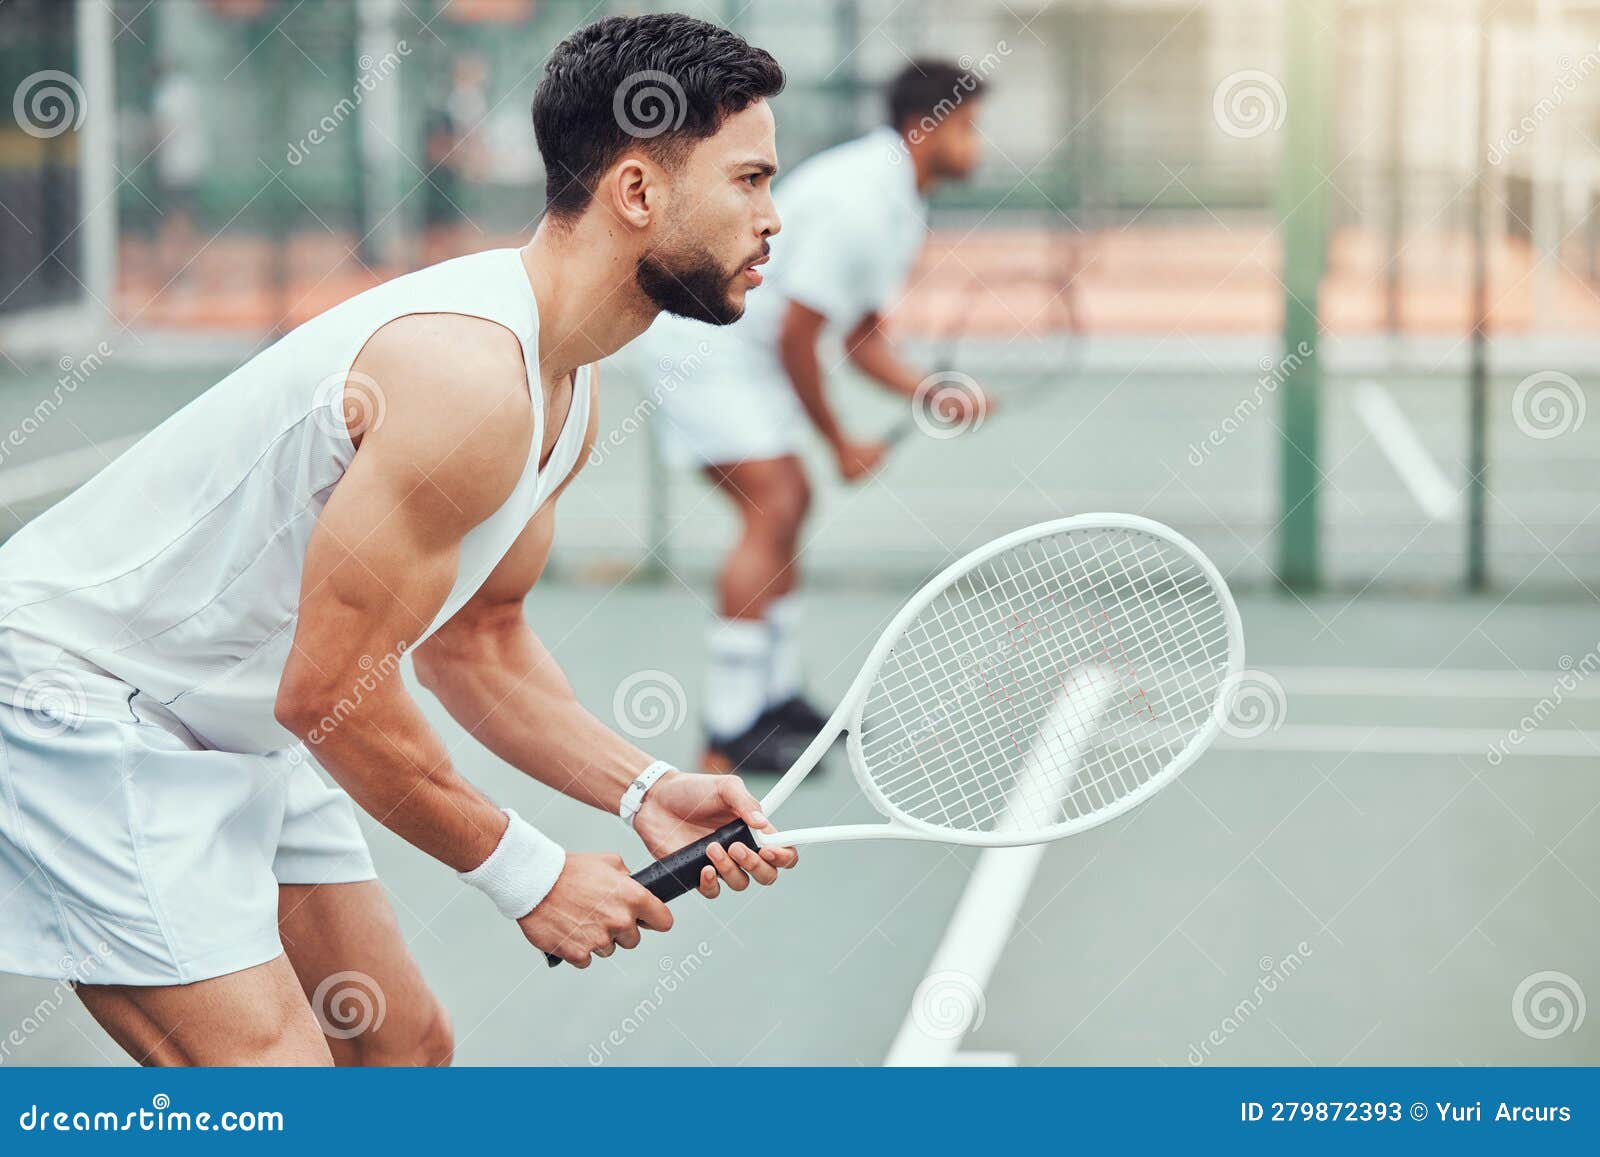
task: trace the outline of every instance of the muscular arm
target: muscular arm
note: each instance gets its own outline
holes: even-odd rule
[[[462,537],[506,500],[525,463],[533,427],[531,403],[515,337],[489,322],[456,316],[429,315],[400,319],[375,335],[354,366],[384,393],[384,419],[365,432],[352,462],[321,513],[305,559],[298,626],[275,706],[279,722],[307,742],[328,772],[366,811],[404,839],[458,871],[471,870],[490,856],[505,828],[505,816],[454,770],[446,749],[398,678],[398,656],[429,627],[454,585]]]
[[[614,814],[627,785],[652,758],[604,724],[579,702],[568,680],[527,623],[522,604],[545,568],[554,534],[555,504],[570,477],[542,508],[474,597],[416,651],[414,658],[418,678],[477,740],[514,767],[569,796]],[[598,407],[591,395],[590,422],[579,461],[586,459],[598,425]]]
[[[523,604],[545,568],[553,539],[557,499],[573,479],[569,477],[539,512],[474,597],[415,652],[415,668],[421,681],[476,739],[513,767],[574,798],[615,815],[626,787],[653,758],[614,731],[585,708],[548,650],[543,646],[524,617]],[[755,799],[736,776],[692,776],[673,771],[656,781],[637,816],[634,830],[657,858],[688,844],[737,817],[765,830],[771,830]],[[793,849],[752,849],[736,843],[732,848],[711,847],[712,865],[702,871],[700,892],[714,899],[723,881],[740,891],[750,883],[772,884],[778,869],[792,867],[798,860]],[[598,427],[598,397],[591,396],[590,423],[578,461],[586,461]],[[597,395],[598,371],[591,380]]]

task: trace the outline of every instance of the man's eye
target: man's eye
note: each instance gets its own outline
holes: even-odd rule
[[[762,174],[758,173],[747,174],[744,180],[752,187],[758,187]]]

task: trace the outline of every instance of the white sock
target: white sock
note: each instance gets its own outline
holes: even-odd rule
[[[772,635],[764,621],[719,618],[713,622],[708,634],[709,663],[706,692],[705,719],[707,729],[714,738],[729,738],[742,734],[751,726],[767,704],[766,690],[772,647]]]
[[[771,601],[766,608],[765,619],[772,636],[772,651],[766,692],[769,705],[779,703],[799,695],[803,684],[798,634],[801,618],[801,608],[795,595],[785,595]]]

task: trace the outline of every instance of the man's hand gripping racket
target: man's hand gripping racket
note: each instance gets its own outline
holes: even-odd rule
[[[665,902],[697,887],[710,843],[762,848],[868,839],[908,839],[988,846],[1040,843],[1087,831],[1152,797],[1194,762],[1216,737],[1244,664],[1242,626],[1233,600],[1217,568],[1183,537],[1156,522],[1127,514],[1090,514],[1038,524],[997,539],[953,564],[918,591],[884,632],[829,723],[761,803],[771,817],[842,733],[851,768],[866,797],[888,822],[757,832],[737,821],[647,866],[632,877]]]

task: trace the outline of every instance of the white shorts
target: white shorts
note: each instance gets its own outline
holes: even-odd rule
[[[656,401],[652,420],[665,462],[672,467],[682,468],[771,459],[799,453],[809,421],[775,353],[750,348],[730,334],[716,332],[713,327],[664,318],[640,339],[636,372],[643,377],[645,396]]]
[[[184,984],[237,971],[273,959],[282,952],[277,925],[279,884],[330,884],[374,879],[372,862],[349,796],[325,784],[303,747],[254,756],[203,749],[173,716],[136,695],[125,719],[96,714],[66,720],[0,703],[0,970],[48,979],[142,986]]]

